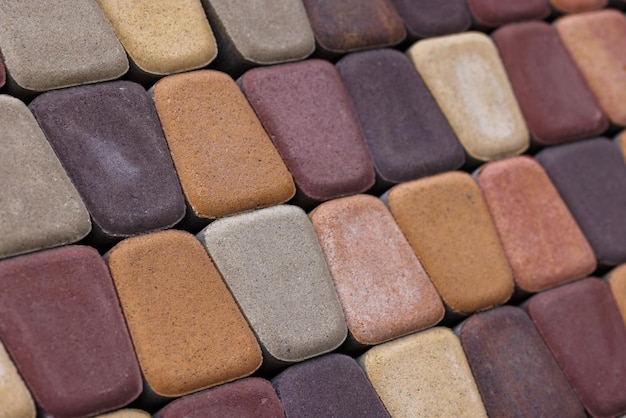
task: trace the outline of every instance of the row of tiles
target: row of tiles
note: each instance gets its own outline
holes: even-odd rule
[[[167,0],[123,2],[112,0],[80,0],[39,3],[3,1],[0,5],[0,43],[9,73],[9,83],[12,91],[22,95],[30,95],[47,90],[120,78],[129,70],[129,57],[132,77],[148,79],[205,67],[215,60],[217,68],[236,75],[251,67],[305,59],[316,50],[318,56],[336,56],[357,50],[393,46],[402,42],[406,37],[410,40],[466,31],[473,20],[479,25],[494,27],[517,21],[546,18],[551,13],[548,0],[517,1],[471,0],[450,0],[443,5],[436,1],[372,0],[367,2],[338,0],[322,2],[310,0],[270,0],[251,2],[243,0],[180,0],[174,8]],[[575,12],[595,10],[606,6],[608,0],[551,0],[550,4],[560,12]]]
[[[94,221],[90,242],[104,247],[124,237],[178,225],[191,230],[215,218],[289,201],[308,209],[326,200],[367,191],[380,192],[397,183],[460,168],[472,161],[497,159],[527,151],[530,143],[525,118],[536,142],[547,146],[586,138],[605,132],[610,122],[623,126],[621,93],[604,70],[596,95],[609,94],[608,104],[597,103],[554,28],[540,21],[501,27],[491,38],[474,32],[419,41],[405,55],[395,50],[374,50],[347,55],[336,66],[318,59],[249,70],[239,79],[239,86],[225,73],[203,70],[163,77],[152,89],[152,99],[138,83],[118,81],[45,92],[31,102],[28,110],[22,102],[9,96],[2,97],[2,124],[6,146],[2,157],[8,180],[2,190],[4,217],[0,224],[5,239],[0,246],[0,258],[77,241],[88,234]],[[617,27],[626,36],[626,17],[613,9],[574,16],[594,22],[596,29]],[[623,62],[626,52],[600,61],[594,58],[590,72]],[[609,44],[598,37],[600,56],[620,45],[618,38]],[[520,113],[513,89],[523,107]]]
[[[108,254],[107,265],[92,247],[66,246],[0,262],[1,296],[0,336],[12,360],[1,350],[0,406],[5,417],[34,416],[31,392],[42,412],[57,417],[85,417],[123,407],[141,395],[140,404],[154,408],[183,395],[161,411],[164,417],[205,416],[231,409],[275,416],[282,403],[288,416],[356,416],[433,416],[486,416],[507,416],[512,410],[523,416],[585,416],[583,407],[596,417],[612,417],[626,412],[626,396],[622,384],[626,375],[626,324],[618,309],[626,304],[626,264],[610,272],[607,284],[591,277],[536,294],[523,305],[528,314],[515,307],[501,307],[472,315],[456,328],[461,343],[447,327],[411,333],[435,325],[443,313],[441,303],[426,280],[407,281],[405,277],[359,277],[343,283],[333,276],[344,310],[343,314],[318,246],[308,239],[313,229],[298,208],[277,206],[248,216],[238,214],[238,226],[218,221],[219,225],[200,234],[216,266],[198,240],[185,232],[172,230],[126,239]],[[400,337],[370,348],[358,359],[377,395],[351,357],[325,354],[336,349],[346,339],[345,319],[357,321],[357,327],[399,332],[382,338]],[[182,396],[254,374],[263,361],[263,367],[290,366],[272,380],[282,402],[269,403],[267,393],[259,399],[245,388],[249,379],[190,396]],[[245,224],[255,218],[254,228]],[[272,230],[262,223],[274,222]],[[264,234],[261,243],[254,234]],[[360,260],[342,260],[357,265]],[[280,252],[279,245],[291,247]]]

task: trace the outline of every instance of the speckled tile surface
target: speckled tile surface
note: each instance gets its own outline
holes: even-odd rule
[[[407,39],[414,40],[437,36],[441,36],[465,31],[471,26],[471,16],[465,0],[450,0],[443,2],[436,0],[391,0],[405,25],[407,32]]]
[[[29,391],[10,357],[1,342],[0,345],[0,418],[11,418],[16,417],[31,418],[35,418],[36,414],[35,405]]]
[[[507,23],[547,18],[550,13],[549,5],[547,0],[527,0],[523,1],[511,0],[467,0],[468,6],[476,22],[480,25],[487,27],[496,27]]]

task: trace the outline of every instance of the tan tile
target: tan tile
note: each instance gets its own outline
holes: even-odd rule
[[[609,284],[611,291],[619,309],[625,324],[626,324],[626,264],[622,264],[611,271],[607,276],[607,280]]]
[[[0,344],[0,418],[13,418],[17,417],[24,418],[35,418],[36,414],[35,406],[33,400],[29,391],[1,342]]]

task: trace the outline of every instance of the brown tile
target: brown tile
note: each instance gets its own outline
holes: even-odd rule
[[[608,4],[608,0],[550,0],[551,6],[556,10],[563,13],[578,13],[591,11],[603,8]]]
[[[203,70],[170,76],[161,79],[154,87],[153,97],[183,190],[194,215],[200,218],[218,218],[231,214],[282,203],[290,199],[296,193],[293,181],[278,153],[246,99],[230,76],[216,71]]]
[[[440,298],[414,253],[383,202],[372,196],[358,195],[322,203],[310,215],[332,275],[351,336],[360,344],[374,345],[434,325],[443,317],[444,311]]]
[[[261,365],[261,352],[255,337],[215,266],[198,240],[192,235],[182,231],[170,230],[127,239],[117,244],[108,254],[107,260],[146,383],[155,394],[166,397],[176,397],[247,376]]]
[[[626,17],[619,11],[612,9],[566,16],[555,21],[555,26],[563,42],[579,67],[600,105],[611,121],[616,125],[626,126],[626,103],[623,99],[626,94],[626,73],[624,69],[626,65],[626,45],[623,41],[626,37]]]
[[[529,157],[515,157],[501,161],[488,163],[481,167],[477,175],[478,183],[502,243],[518,287],[527,292],[538,292],[586,276],[594,271],[596,267],[595,254],[558,192],[539,163]]]
[[[511,272],[505,254],[478,187],[470,175],[462,172],[451,172],[398,185],[390,190],[387,197],[390,210],[430,277],[447,307],[454,313],[468,314],[505,303],[511,296],[514,286]]]
[[[178,0],[174,3],[168,0],[137,0],[131,1],[105,0],[96,0],[137,69],[143,73],[154,75],[164,75],[196,69],[208,65],[217,55],[217,45],[200,0]]]
[[[484,34],[476,32],[467,32],[460,34],[421,40],[412,46],[407,52],[430,91],[455,132],[459,141],[471,158],[478,160],[485,161],[521,154],[529,147],[529,134],[503,65],[493,41]]]
[[[617,135],[616,142],[621,152],[625,159],[626,159],[626,130],[622,131],[618,136]]]
[[[479,25],[487,27],[496,27],[508,23],[529,20],[534,20],[546,18],[550,13],[550,9],[547,0],[526,0],[522,1],[516,0],[467,0],[468,6],[475,20]]]
[[[607,276],[607,280],[616,303],[619,309],[625,324],[626,324],[626,264],[622,264],[611,271]]]
[[[395,45],[403,41],[406,35],[404,24],[390,0],[369,0],[365,2],[357,0],[330,0],[322,2],[315,0],[303,0],[316,39],[317,49],[316,53],[329,55],[340,54],[358,50],[391,46]]]

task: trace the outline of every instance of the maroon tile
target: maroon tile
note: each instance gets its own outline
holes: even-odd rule
[[[609,139],[600,138],[548,148],[537,154],[536,158],[544,168],[579,225],[593,249],[601,266],[613,266],[626,262],[626,223],[623,218],[626,211],[626,166],[620,150]]]
[[[374,169],[349,97],[338,72],[331,63],[320,60],[310,60],[301,62],[254,69],[247,72],[240,79],[241,87],[273,141],[292,175],[297,187],[296,202],[304,205],[328,200],[365,191],[373,185],[375,176]]]
[[[363,417],[378,418],[390,417],[362,369],[353,358],[340,354],[329,354],[290,367],[274,378],[272,382],[284,406],[287,418],[350,417],[359,418]]]
[[[590,137],[600,134],[608,128],[608,121],[572,59],[562,43],[555,29],[548,23],[537,21],[507,25],[495,31],[492,36],[502,59],[523,114],[534,139],[539,143],[545,145],[552,145]]]
[[[468,6],[475,20],[479,25],[487,27],[496,27],[508,23],[534,19],[542,19],[546,17],[550,14],[550,8],[547,0],[467,0]]]
[[[422,38],[440,36],[455,33],[462,32],[468,29],[471,24],[471,16],[465,0],[392,0],[395,7],[404,22],[407,32],[407,37],[412,41]]]
[[[154,417],[159,418],[212,418],[235,417],[276,418],[284,417],[284,409],[270,382],[260,378],[247,378],[235,382],[226,384],[177,399],[159,411]]]
[[[626,380],[626,329],[607,285],[599,279],[591,278],[554,289],[534,296],[528,301],[526,306],[530,316],[574,388],[583,404],[592,416],[603,417],[616,416],[626,413],[626,392],[623,385]]]
[[[328,0],[324,1],[312,0],[303,0],[316,40],[316,54],[330,56],[358,50],[383,47],[396,45],[404,40],[406,32],[402,21],[390,0]]]
[[[123,407],[137,397],[142,389],[141,375],[112,281],[105,263],[95,249],[83,246],[67,246],[10,259],[0,262],[0,336],[37,403],[46,415],[62,417],[84,417]]]
[[[447,121],[423,81],[406,55],[394,50],[383,49],[349,54],[336,63],[351,98],[376,170],[378,184],[386,186],[456,169],[462,166],[465,160],[464,151]]]
[[[461,324],[458,329],[460,340],[479,389],[488,415],[492,417],[507,416],[520,418],[534,416],[557,417],[586,417],[585,411],[572,387],[530,319],[520,308],[506,306],[473,315]]]

